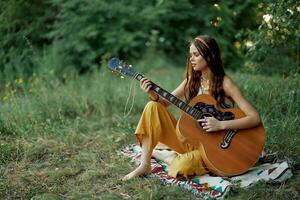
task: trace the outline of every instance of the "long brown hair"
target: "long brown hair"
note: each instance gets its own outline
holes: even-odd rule
[[[225,93],[223,87],[223,82],[225,74],[223,64],[221,57],[220,49],[215,39],[210,36],[206,35],[202,35],[196,37],[190,44],[194,44],[200,54],[206,61],[212,73],[212,85],[210,85],[210,90],[211,94],[216,100],[219,106],[223,107],[227,107],[231,106],[225,103]],[[193,97],[197,96],[199,89],[201,86],[201,78],[202,74],[201,71],[195,71],[192,66],[190,60],[189,56],[188,56],[186,72],[186,77],[187,81],[185,87],[185,98],[188,103]],[[232,103],[232,105],[234,100],[230,99]]]

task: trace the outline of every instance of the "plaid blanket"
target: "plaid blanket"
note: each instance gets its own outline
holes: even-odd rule
[[[159,160],[152,158],[151,161],[152,172],[151,176],[159,178],[163,183],[172,185],[176,185],[181,187],[204,199],[209,199],[213,198],[221,199],[227,195],[230,190],[234,190],[238,188],[248,187],[259,181],[263,181],[275,183],[278,182],[282,182],[288,179],[293,175],[291,169],[286,161],[271,163],[267,163],[261,164],[252,168],[246,173],[238,176],[230,177],[231,178],[226,177],[212,176],[208,174],[202,176],[192,177],[189,179],[181,180],[168,176],[168,166],[163,162]],[[137,144],[133,144],[128,146],[121,150],[121,154],[126,156],[130,158],[133,163],[137,165],[140,163],[141,149]],[[260,160],[274,161],[274,159],[270,159],[270,157],[264,156]]]

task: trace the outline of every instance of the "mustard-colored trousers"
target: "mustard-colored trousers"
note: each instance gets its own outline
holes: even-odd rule
[[[158,143],[162,143],[178,153],[178,155],[172,162],[169,167],[168,174],[173,177],[177,177],[177,175],[181,175],[185,177],[192,175],[202,175],[208,172],[205,168],[204,163],[202,159],[202,152],[199,148],[191,146],[190,144],[185,143],[180,140],[183,136],[176,130],[176,126],[177,122],[173,115],[161,104],[157,102],[149,101],[145,107],[139,122],[137,126],[135,134],[140,144],[143,145],[143,137],[145,136],[149,137],[149,149],[151,152],[155,148]]]

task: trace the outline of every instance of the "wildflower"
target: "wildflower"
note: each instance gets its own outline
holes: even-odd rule
[[[292,16],[294,14],[292,10],[291,9],[287,9],[287,13],[288,11]]]
[[[23,83],[23,79],[21,78],[17,79],[16,78],[15,82],[20,85]]]
[[[270,23],[270,21],[273,17],[273,15],[269,14],[265,14],[267,15],[263,15],[263,18],[266,23]]]
[[[222,17],[219,16],[215,19],[220,22],[221,20],[222,22]]]
[[[246,67],[251,69],[255,67],[255,64],[250,62],[249,62],[245,63],[245,65]]]
[[[249,48],[253,46],[253,42],[249,40],[248,39],[245,43],[245,45],[248,49]]]
[[[214,6],[217,10],[220,10],[220,8],[219,4],[215,3]]]
[[[235,41],[234,44],[235,48],[239,49],[241,45],[242,44],[238,41]]]
[[[217,21],[211,21],[211,24],[215,27],[217,27],[219,22]]]

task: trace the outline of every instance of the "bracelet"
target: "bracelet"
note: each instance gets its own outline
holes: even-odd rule
[[[157,99],[154,100],[150,98],[150,95],[149,98],[152,102],[153,101],[157,102],[159,99],[159,95],[157,95]]]

